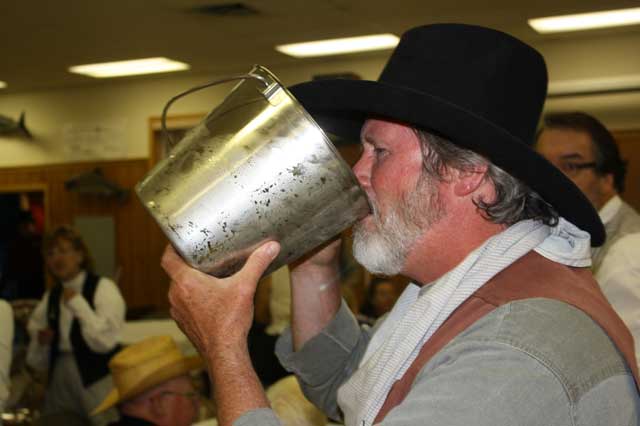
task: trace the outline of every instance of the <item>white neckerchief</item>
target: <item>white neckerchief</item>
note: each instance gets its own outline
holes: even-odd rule
[[[481,246],[468,255],[458,266],[428,286],[428,291],[421,291],[417,285],[410,284],[371,340],[357,371],[338,389],[338,402],[343,412],[346,426],[370,426],[383,404],[392,385],[403,376],[418,354],[421,348],[453,311],[478,289],[498,273],[532,250],[553,261],[573,266],[590,266],[590,236],[562,218],[556,227],[550,227],[534,220],[521,221],[489,239]]]

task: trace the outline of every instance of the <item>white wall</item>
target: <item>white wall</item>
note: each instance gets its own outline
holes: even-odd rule
[[[621,76],[637,76],[636,81],[640,81],[640,50],[635,33],[594,34],[586,31],[580,36],[555,35],[543,37],[535,46],[544,56],[549,68],[550,82],[616,79]],[[611,129],[640,129],[640,87],[636,87],[636,92],[631,92],[592,96],[554,97],[547,99],[545,111],[560,111],[583,110],[594,115]],[[598,56],[593,55],[595,51],[600,52]]]
[[[149,154],[149,117],[159,117],[166,101],[179,92],[196,85],[221,77],[220,75],[201,75],[194,77],[186,77],[176,74],[159,77],[123,81],[113,80],[93,86],[26,93],[0,95],[0,113],[17,119],[21,111],[25,111],[27,126],[35,136],[34,140],[0,137],[0,167],[36,165],[98,159],[146,158]],[[538,47],[548,60],[550,80],[579,79],[636,73],[640,74],[640,57],[637,46],[618,36],[613,42],[609,58],[589,58],[588,46],[580,48],[560,42],[540,43]],[[616,94],[554,98],[548,100],[545,109],[554,111],[580,109],[594,114],[612,129],[627,129],[640,128],[640,91]],[[335,59],[311,62],[302,61],[299,67],[270,69],[287,85],[310,79],[313,75],[335,72],[354,72],[366,79],[376,79],[387,57],[379,56],[344,61]],[[211,88],[178,100],[171,109],[170,115],[185,114],[206,114],[226,95],[231,85]],[[247,68],[237,72],[246,72],[252,66],[248,63]],[[95,145],[102,138],[103,145]]]
[[[189,88],[223,76],[217,75],[202,75],[195,77],[183,77],[176,74],[165,77],[119,81],[101,82],[97,86],[14,94],[0,95],[0,113],[15,119],[25,110],[27,128],[35,135],[33,140],[14,137],[0,137],[1,150],[0,167],[5,167],[49,164],[96,159],[123,159],[146,158],[149,154],[149,118],[159,117],[165,104],[171,97]],[[328,62],[321,66],[304,66],[294,69],[271,69],[285,85],[307,80],[317,73],[356,71],[364,78],[375,80],[386,58],[369,59],[352,62]],[[206,114],[228,93],[232,84],[209,88],[187,96],[175,102],[170,109],[170,115],[195,114]],[[92,142],[102,137],[110,149],[99,149]],[[252,67],[250,63],[246,69],[238,70],[238,74],[246,72]],[[83,140],[88,133],[90,140]]]

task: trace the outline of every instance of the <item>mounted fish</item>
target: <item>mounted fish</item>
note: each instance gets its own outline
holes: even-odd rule
[[[23,111],[20,116],[18,122],[4,115],[0,115],[0,136],[20,136],[32,139],[33,137],[29,130],[26,128],[25,121],[25,114]]]
[[[113,197],[122,202],[125,200],[128,194],[128,190],[122,188],[118,185],[110,181],[104,177],[100,168],[93,169],[93,171],[81,174],[65,181],[64,185],[67,190],[84,194],[104,196],[105,197]]]

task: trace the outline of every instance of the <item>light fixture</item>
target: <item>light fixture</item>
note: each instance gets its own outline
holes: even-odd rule
[[[568,80],[550,81],[548,87],[548,97],[554,97],[576,95],[609,93],[635,91],[640,90],[640,74],[630,74],[628,75],[623,75],[584,79]]]
[[[640,8],[623,9],[586,13],[538,18],[527,20],[530,26],[540,33],[546,33],[565,32],[618,26],[631,25],[640,23]]]
[[[274,48],[280,52],[297,58],[308,57],[335,55],[358,52],[388,49],[394,48],[398,44],[399,38],[392,34],[378,34],[363,36],[323,40],[308,42],[279,45]]]
[[[96,78],[104,78],[134,75],[179,71],[189,69],[189,65],[185,63],[174,61],[170,59],[161,57],[150,58],[122,61],[92,64],[73,66],[69,68],[69,72],[85,75]]]
[[[5,88],[7,87],[7,83],[3,81],[0,81],[0,89]]]

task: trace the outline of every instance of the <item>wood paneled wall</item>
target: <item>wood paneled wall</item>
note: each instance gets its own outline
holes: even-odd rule
[[[73,223],[74,217],[80,215],[109,215],[113,217],[116,229],[116,262],[122,268],[120,287],[130,309],[152,305],[160,309],[166,309],[168,305],[166,297],[169,280],[159,265],[161,255],[167,241],[159,228],[139,202],[133,191],[133,186],[149,171],[150,163],[147,159],[135,160],[77,163],[71,164],[0,169],[0,190],[42,190],[46,191],[47,220],[48,228],[61,224]],[[123,204],[117,200],[68,192],[63,183],[70,178],[92,170],[96,167],[100,168],[106,178],[129,190],[129,196]],[[615,132],[623,157],[629,161],[628,173],[624,198],[640,211],[640,131]],[[359,145],[340,146],[341,153],[351,165],[358,159]]]
[[[621,197],[624,199],[637,210],[640,211],[640,130],[630,130],[626,131],[615,131],[613,134],[619,146],[621,157],[627,161],[627,175],[625,179],[625,190]]]
[[[152,305],[162,309],[169,305],[166,298],[169,280],[159,265],[161,254],[167,241],[159,228],[138,200],[133,190],[136,183],[143,178],[149,167],[147,159],[135,160],[76,163],[70,164],[0,169],[0,189],[9,188],[15,191],[21,188],[37,188],[46,190],[46,203],[48,207],[48,229],[61,224],[72,224],[77,215],[87,216],[96,215],[113,217],[116,231],[116,262],[121,268],[120,287],[129,308],[136,308]],[[105,178],[130,191],[128,197],[123,203],[116,199],[70,192],[64,186],[65,181],[80,174],[91,171],[97,167],[101,169]]]

